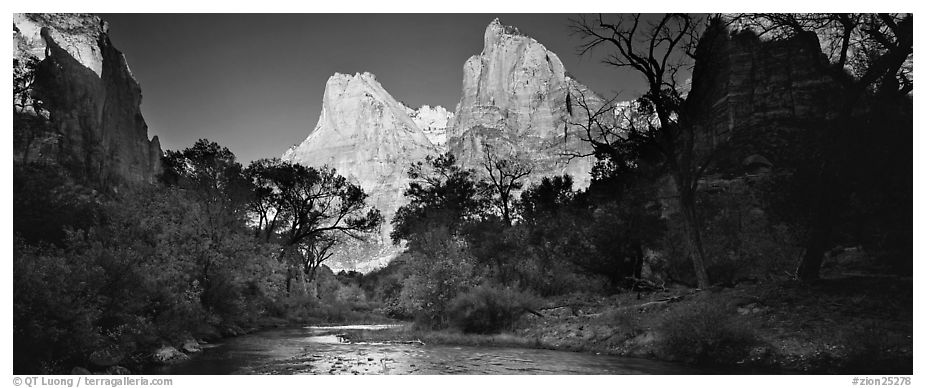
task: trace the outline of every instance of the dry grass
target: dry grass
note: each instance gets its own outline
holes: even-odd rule
[[[399,328],[371,331],[346,331],[342,337],[352,342],[399,342],[403,343],[412,342],[420,342],[427,345],[455,345],[476,346],[521,347],[531,348],[542,347],[538,341],[522,337],[509,333],[504,333],[488,335],[474,334],[464,334],[455,330],[439,330],[435,331],[414,329],[410,324]]]

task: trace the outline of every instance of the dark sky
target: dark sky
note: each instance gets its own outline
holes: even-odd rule
[[[115,45],[123,52],[143,91],[142,112],[149,126],[149,136],[158,135],[163,149],[183,149],[199,138],[207,138],[231,149],[243,164],[262,157],[278,157],[290,146],[303,141],[318,119],[325,82],[334,73],[371,72],[395,98],[415,107],[425,104],[440,105],[452,111],[460,98],[464,60],[482,50],[484,28],[495,17],[534,38],[559,55],[567,70],[598,92],[609,96],[618,91],[629,100],[642,85],[637,75],[601,64],[596,58],[577,56],[578,38],[569,34],[568,19],[574,15],[556,14],[380,14],[376,15],[354,14],[102,14],[110,23],[110,35]]]

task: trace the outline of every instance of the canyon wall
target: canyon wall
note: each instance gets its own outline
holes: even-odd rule
[[[126,182],[153,182],[161,169],[161,149],[157,137],[148,140],[147,126],[140,110],[141,90],[130,70],[122,53],[113,46],[108,35],[108,25],[97,16],[82,14],[13,14],[14,62],[14,163],[49,163],[61,165],[78,179],[106,187]]]
[[[808,34],[785,40],[764,41],[750,31],[730,32],[724,29],[706,32],[699,47],[692,80],[692,88],[687,101],[687,111],[700,136],[699,145],[704,148],[712,148],[725,143],[732,146],[721,157],[726,158],[719,163],[738,164],[746,157],[759,152],[774,165],[779,154],[788,154],[788,138],[796,131],[805,131],[820,127],[837,112],[841,94],[836,83],[820,67],[827,63],[815,34]]]

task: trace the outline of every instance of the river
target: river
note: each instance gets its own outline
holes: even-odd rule
[[[467,346],[378,343],[345,343],[336,334],[349,330],[374,330],[386,328],[385,326],[348,326],[320,327],[309,327],[274,329],[228,339],[219,343],[206,345],[204,351],[181,364],[155,368],[148,373],[169,374],[455,374],[700,374],[713,372],[672,363],[623,357],[538,349]]]

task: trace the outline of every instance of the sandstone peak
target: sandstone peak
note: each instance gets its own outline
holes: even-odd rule
[[[593,160],[587,158],[569,160],[563,156],[564,146],[576,151],[588,145],[577,141],[579,134],[564,136],[564,126],[572,119],[567,111],[567,95],[577,92],[584,92],[588,89],[567,76],[564,66],[558,56],[536,40],[523,34],[515,27],[504,25],[496,18],[486,27],[482,52],[469,58],[464,65],[462,97],[457,107],[448,137],[449,148],[465,166],[480,166],[487,144],[496,150],[514,150],[531,155],[531,159],[535,162],[533,179],[546,175],[572,174],[578,188],[586,185]]]
[[[484,48],[483,53],[491,50],[497,45],[508,39],[514,39],[518,41],[527,41],[535,43],[537,41],[525,35],[524,35],[515,27],[502,24],[498,18],[495,18],[486,28],[484,35]]]
[[[22,44],[14,45],[14,57],[33,56],[44,60],[48,51],[44,49],[46,41],[53,41],[80,63],[94,72],[99,78],[102,74],[103,55],[98,43],[108,29],[108,25],[97,16],[89,14],[13,14],[13,23]]]
[[[329,78],[350,80],[353,79],[359,79],[372,81],[376,81],[376,76],[369,72],[363,71],[365,72],[356,72],[353,74],[336,72]]]
[[[286,151],[282,156],[283,160],[316,167],[328,166],[334,168],[342,175],[359,184],[369,196],[369,202],[382,211],[385,217],[390,220],[396,209],[405,201],[403,193],[408,181],[406,172],[410,164],[423,159],[429,154],[435,154],[436,150],[426,135],[415,123],[409,115],[408,108],[390,95],[371,73],[365,72],[352,75],[337,73],[330,77],[326,84],[320,116],[315,127],[302,143]],[[383,240],[387,238],[391,226],[387,223],[383,228]]]

